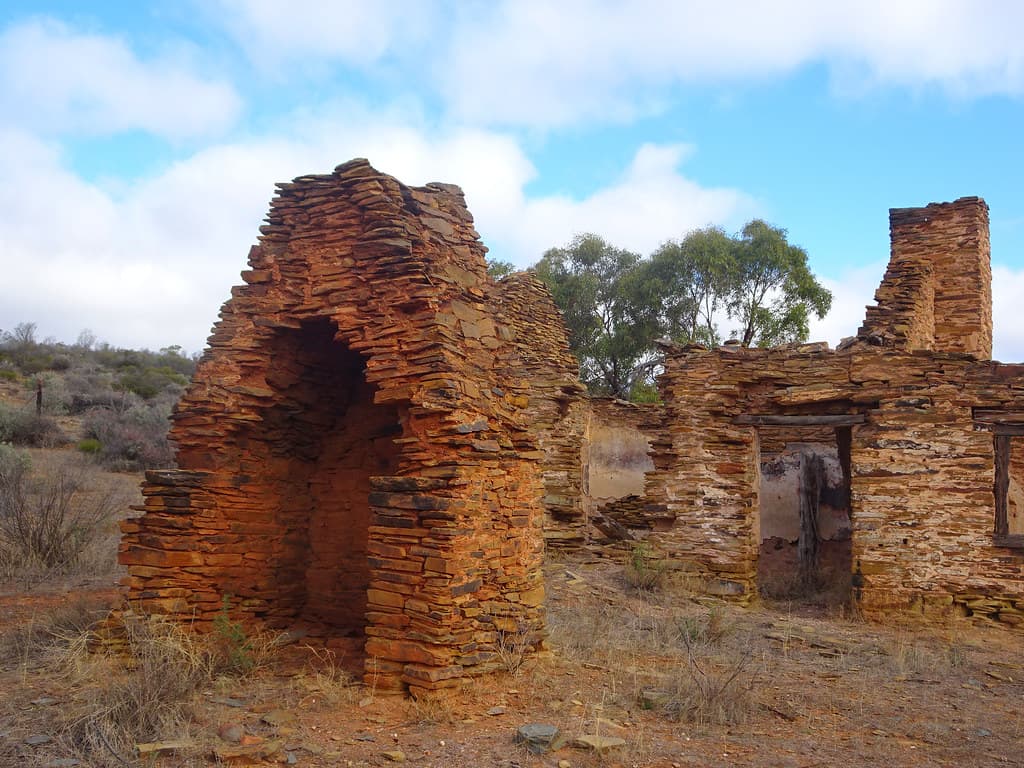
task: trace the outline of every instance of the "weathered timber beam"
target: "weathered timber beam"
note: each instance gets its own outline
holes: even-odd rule
[[[975,409],[973,415],[973,420],[977,422],[991,424],[1024,424],[1024,411],[997,410],[983,409]]]
[[[744,414],[734,418],[733,423],[742,425],[763,426],[847,426],[864,423],[866,418],[864,414],[814,415],[760,415]]]
[[[1020,424],[993,424],[975,423],[975,429],[981,431],[988,431],[995,435],[1014,436],[1020,436],[1024,435],[1024,423]]]

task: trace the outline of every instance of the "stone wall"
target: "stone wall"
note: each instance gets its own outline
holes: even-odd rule
[[[865,322],[858,335],[882,340],[912,349],[928,349],[966,353],[982,359],[990,359],[992,352],[992,315],[990,249],[988,230],[988,207],[979,197],[964,197],[952,203],[932,204],[923,208],[892,209],[890,213],[891,259],[884,279],[875,296],[877,305],[868,308]]]
[[[893,320],[895,303],[869,314],[860,338],[835,353],[819,345],[794,345],[772,349],[679,347],[669,349],[660,387],[666,406],[666,431],[654,447],[656,470],[648,476],[648,497],[674,520],[673,528],[661,536],[659,544],[685,567],[704,579],[708,591],[746,601],[755,597],[760,524],[759,475],[764,425],[784,423],[835,428],[837,442],[849,445],[854,595],[868,614],[911,608],[938,615],[955,608],[978,618],[1018,625],[1024,617],[1024,549],[1004,545],[994,534],[995,429],[1024,434],[1024,365],[1004,365],[984,359],[990,300],[978,300],[979,318],[972,325],[964,312],[950,310],[957,298],[942,288],[942,314],[936,309],[933,349],[922,348],[923,331]],[[894,254],[903,253],[908,222],[928,229],[918,242],[930,257],[913,276],[948,267],[964,249],[987,253],[987,208],[981,200],[969,199],[948,205],[894,212]],[[880,301],[898,293],[885,282],[879,291]],[[905,306],[926,306],[919,298],[907,293]],[[961,285],[958,275],[948,275],[949,285]],[[975,300],[957,293],[964,307]],[[949,234],[945,250],[939,231]],[[975,275],[987,273],[987,263]]]
[[[587,481],[587,504],[592,511],[631,529],[654,529],[660,526],[661,520],[657,515],[652,518],[648,513],[648,504],[644,494],[647,473],[654,469],[651,453],[652,440],[656,439],[663,427],[663,407],[658,403],[634,403],[606,397],[590,399],[591,418],[588,436],[590,459],[586,467]]]
[[[364,652],[367,678],[379,690],[444,688],[499,665],[497,650],[503,632],[537,645],[543,637],[541,458],[536,434],[530,429],[532,384],[516,322],[493,307],[496,288],[485,272],[484,252],[459,188],[439,183],[411,189],[360,160],[341,165],[331,174],[301,177],[279,187],[260,238],[249,254],[250,268],[225,305],[171,429],[180,470],[147,473],[143,515],[124,522],[121,554],[129,603],[135,610],[163,613],[208,630],[226,599],[236,617],[277,627],[302,628],[312,638],[353,637]]]
[[[490,294],[499,318],[514,334],[511,341],[517,351],[517,370],[507,373],[529,379],[529,400],[523,411],[542,450],[541,471],[544,490],[543,503],[546,515],[544,533],[546,544],[556,548],[573,548],[584,544],[587,534],[587,511],[585,503],[584,470],[588,463],[586,434],[591,413],[585,387],[580,383],[578,362],[570,351],[562,316],[546,286],[534,274],[522,272],[509,275],[496,283]]]

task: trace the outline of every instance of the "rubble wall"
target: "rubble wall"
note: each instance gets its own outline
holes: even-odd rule
[[[522,410],[539,444],[545,515],[544,536],[547,545],[556,548],[575,548],[585,543],[587,531],[587,510],[585,502],[584,472],[588,462],[586,435],[590,418],[590,410],[585,386],[580,383],[578,362],[570,351],[563,319],[547,287],[534,274],[523,272],[510,275],[498,281],[490,293],[499,318],[514,334],[511,340],[517,353],[517,368],[507,374],[527,379],[529,383],[528,402]]]
[[[962,352],[980,359],[990,359],[992,354],[992,311],[990,251],[987,204],[978,197],[965,197],[951,203],[931,204],[923,208],[890,209],[891,259],[884,278],[875,296],[876,306],[868,308],[865,322],[858,335],[911,349],[931,349],[948,352]]]
[[[695,345],[668,348],[660,388],[666,408],[665,432],[654,444],[655,471],[648,475],[647,496],[674,524],[662,541],[681,566],[701,576],[708,591],[742,601],[756,598],[757,533],[761,529],[760,462],[785,448],[772,424],[800,425],[821,437],[826,423],[844,422],[833,429],[843,474],[849,476],[854,594],[868,614],[912,608],[939,614],[953,610],[1015,626],[1024,622],[1024,539],[996,535],[995,432],[1024,435],[1024,366],[991,362],[991,279],[987,205],[979,198],[962,198],[954,202],[890,211],[892,253],[889,266],[858,335],[833,352],[824,344],[791,345],[765,351],[726,346],[712,351]],[[1010,453],[1008,517],[1015,514],[1013,491],[1021,473],[1016,454]]]
[[[851,510],[855,580],[861,606],[870,614],[912,608],[935,613],[956,607],[975,616],[1017,624],[1024,607],[1024,551],[994,545],[994,437],[973,421],[974,408],[1024,411],[1024,367],[975,360],[967,355],[921,351],[871,350],[837,352],[792,348],[712,350],[689,346],[669,355],[660,385],[669,410],[667,456],[688,456],[653,477],[654,492],[676,521],[671,531],[662,535],[661,544],[686,567],[703,576],[711,592],[749,601],[756,595],[759,428],[737,423],[737,417],[750,414],[855,415],[864,419],[851,428]]]
[[[143,514],[124,523],[120,561],[127,566],[126,591],[133,609],[170,615],[207,629],[227,599],[235,616],[276,626],[308,625],[310,631],[362,638],[368,680],[379,690],[436,689],[499,666],[497,650],[503,633],[513,632],[535,646],[543,636],[541,454],[527,415],[531,386],[522,365],[514,325],[500,318],[488,301],[493,291],[480,242],[459,188],[439,183],[413,189],[357,160],[325,175],[303,176],[280,186],[240,286],[234,288],[172,423],[179,470],[147,473]]]

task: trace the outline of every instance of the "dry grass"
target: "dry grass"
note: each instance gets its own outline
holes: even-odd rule
[[[623,573],[626,584],[633,589],[642,592],[648,592],[660,590],[666,585],[668,570],[664,562],[654,557],[649,548],[644,543],[638,543],[633,547]]]
[[[79,597],[70,599],[46,610],[34,614],[26,621],[14,624],[0,635],[0,667],[11,668],[23,668],[46,661],[52,654],[63,652],[71,642],[86,634],[95,623],[107,615],[111,607],[110,601]]]
[[[39,582],[59,574],[89,575],[113,572],[118,537],[117,520],[127,512],[132,493],[126,483],[108,475],[79,457],[65,452],[23,451],[0,445],[0,581]]]
[[[174,623],[155,617],[129,617],[125,624],[128,657],[88,653],[89,638],[86,634],[69,644],[62,666],[67,670],[70,686],[79,693],[62,712],[64,742],[89,765],[106,767],[129,764],[136,744],[187,736],[193,700],[200,689],[211,680],[215,664],[214,655],[205,639]]]
[[[524,664],[528,658],[529,651],[536,645],[535,633],[531,632],[528,626],[523,623],[518,623],[516,629],[511,631],[499,630],[496,645],[496,650],[499,658],[506,671],[513,676],[518,676]]]
[[[309,654],[308,662],[303,670],[293,678],[293,687],[299,695],[297,706],[305,711],[315,711],[351,705],[364,696],[365,692],[357,679],[341,665],[341,660],[334,651],[326,648],[319,648],[307,645],[304,650]]]

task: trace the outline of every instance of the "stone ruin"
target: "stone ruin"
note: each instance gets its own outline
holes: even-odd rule
[[[362,660],[365,679],[378,690],[422,692],[449,687],[499,666],[503,641],[536,648],[544,638],[543,546],[575,549],[594,544],[599,531],[614,540],[644,539],[709,593],[742,602],[755,600],[775,562],[815,575],[826,561],[868,615],[913,607],[936,617],[955,609],[981,620],[1024,626],[1024,366],[993,362],[987,205],[977,198],[890,212],[893,256],[859,333],[834,351],[822,343],[758,349],[666,345],[659,406],[586,398],[558,311],[544,285],[527,273],[492,281],[460,189],[439,183],[412,189],[357,159],[323,176],[304,176],[280,186],[240,287],[234,288],[172,423],[179,469],[147,472],[141,516],[124,521],[121,554],[130,608],[169,616],[207,631],[227,605],[233,618],[294,631]]]
[[[992,361],[992,315],[988,207],[975,197],[890,212],[892,247],[890,264],[858,335],[831,351],[826,344],[806,344],[767,349],[670,347],[660,385],[665,411],[664,431],[653,443],[655,470],[646,477],[646,515],[671,519],[671,530],[653,535],[659,546],[710,593],[745,602],[757,597],[766,530],[780,527],[780,478],[790,474],[788,515],[830,528],[838,546],[845,538],[847,584],[867,615],[911,608],[936,617],[956,610],[982,623],[994,620],[1016,627],[1024,622],[1024,367]],[[799,538],[812,567],[823,531],[811,529]]]
[[[226,605],[234,619],[295,631],[364,659],[364,678],[379,691],[440,690],[498,666],[502,640],[511,636],[520,647],[536,647],[543,641],[542,496],[553,513],[569,523],[580,516],[580,386],[559,314],[545,288],[531,275],[516,275],[496,283],[488,277],[482,246],[459,188],[444,183],[410,188],[357,159],[326,175],[302,176],[279,187],[241,285],[232,289],[190,386],[174,415],[170,436],[177,448],[177,470],[147,472],[141,515],[124,522],[120,561],[127,566],[127,602],[133,610],[167,615],[206,631]]]

